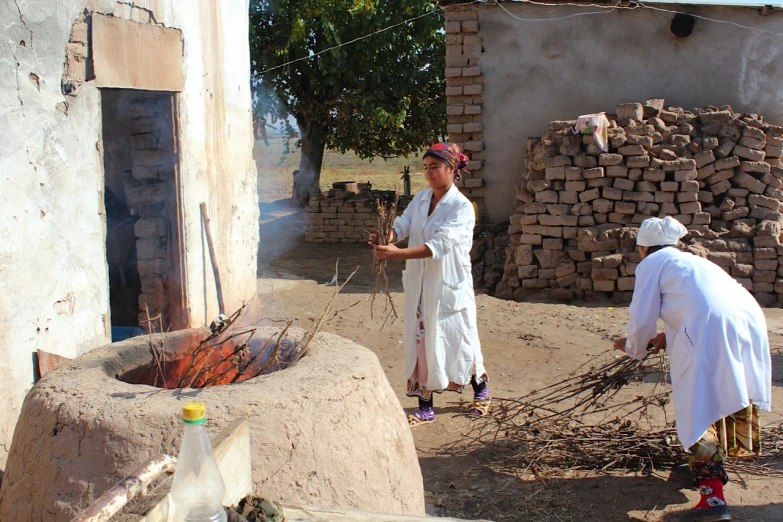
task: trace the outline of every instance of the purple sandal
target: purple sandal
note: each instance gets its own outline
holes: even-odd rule
[[[410,427],[413,427],[434,422],[435,416],[433,408],[421,408],[417,410],[417,411],[410,415],[408,415],[408,422]]]
[[[474,395],[474,401],[468,408],[467,414],[474,416],[482,417],[488,414],[491,410],[491,399],[488,386],[487,386],[480,392]]]

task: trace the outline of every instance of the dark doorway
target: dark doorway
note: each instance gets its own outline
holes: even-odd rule
[[[181,328],[187,325],[184,311],[179,224],[180,209],[178,183],[178,153],[174,95],[170,93],[121,89],[101,89],[105,183],[106,245],[109,272],[112,337],[115,341],[137,331],[129,330],[141,326],[145,332],[149,330],[151,321],[153,332]]]

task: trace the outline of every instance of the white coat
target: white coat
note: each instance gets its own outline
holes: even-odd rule
[[[423,316],[428,376],[428,383],[419,383],[428,390],[439,390],[447,388],[450,382],[465,385],[469,383],[472,375],[482,376],[485,372],[476,323],[476,308],[473,287],[470,254],[472,246],[475,215],[472,203],[453,185],[438,203],[429,217],[428,213],[433,193],[432,188],[419,191],[400,217],[395,220],[394,229],[399,241],[408,237],[409,248],[426,244],[433,254],[431,258],[407,260],[402,276],[404,291],[404,341],[406,378],[411,378],[417,363],[416,332],[416,315],[420,302]]]
[[[645,357],[647,344],[657,334],[656,321],[660,317],[664,322],[671,373],[673,398],[678,436],[686,451],[702,437],[711,424],[754,403],[760,408],[769,410],[771,401],[771,362],[765,317],[753,296],[717,265],[703,258],[671,248],[664,248],[648,256],[637,266],[635,287],[629,311],[630,315],[626,352],[637,360]]]

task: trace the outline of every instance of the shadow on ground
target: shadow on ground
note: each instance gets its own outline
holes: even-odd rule
[[[487,466],[459,469],[455,469],[455,462],[449,458],[425,457],[420,459],[427,492],[430,513],[439,516],[450,516],[472,519],[480,518],[497,521],[576,522],[604,522],[640,520],[658,520],[666,506],[688,505],[688,498],[679,490],[689,487],[689,482],[673,474],[667,479],[657,476],[595,476],[542,480],[523,480],[512,474],[492,470]],[[475,464],[473,457],[468,462]]]
[[[690,474],[686,467],[678,471],[649,474],[605,475],[574,473],[572,478],[522,480],[516,475],[503,471],[493,470],[489,464],[490,458],[477,452],[465,458],[424,456],[419,459],[425,481],[428,514],[473,519],[522,522],[593,522],[660,521],[666,512],[690,509],[699,496],[692,487]],[[776,502],[757,505],[736,505],[742,503],[752,503],[758,499],[748,498],[744,484],[733,476],[725,492],[735,521],[770,522],[783,520],[783,503]]]

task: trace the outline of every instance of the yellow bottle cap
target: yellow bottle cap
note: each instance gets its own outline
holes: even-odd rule
[[[204,403],[196,402],[186,404],[183,408],[183,422],[187,424],[195,424],[204,423],[206,420],[206,407]]]

